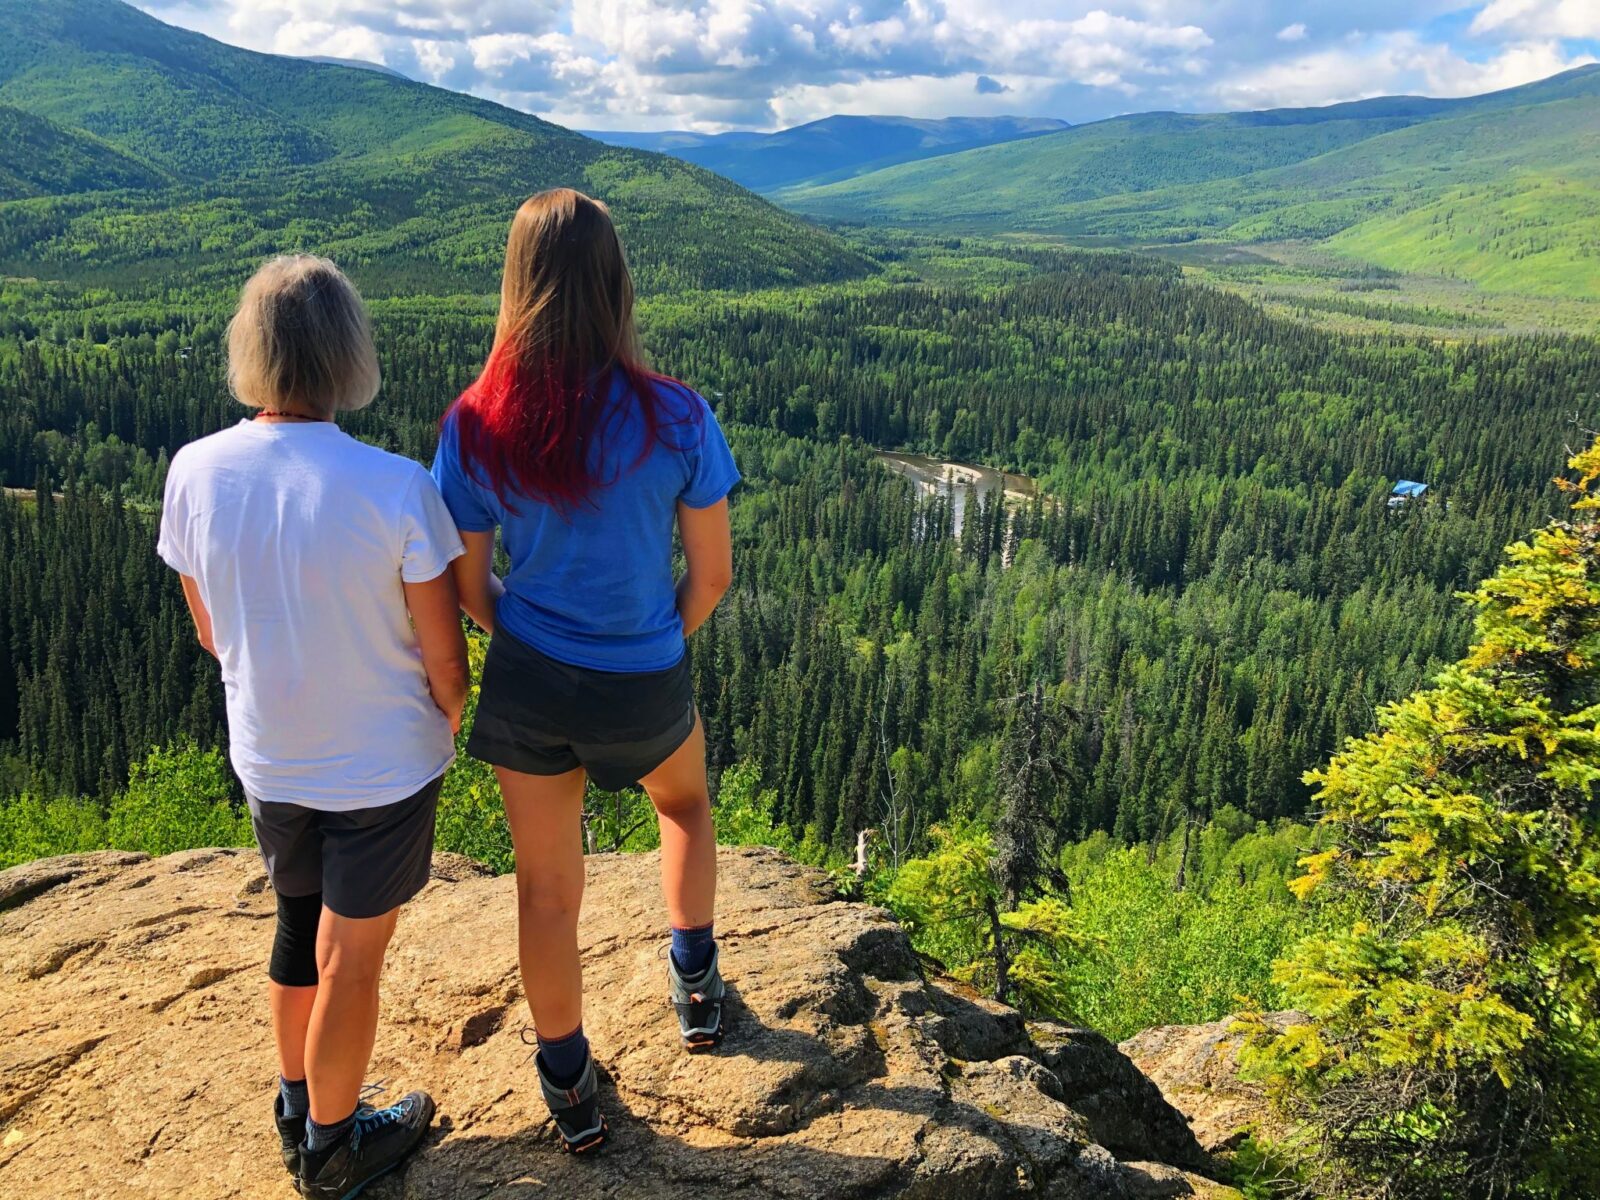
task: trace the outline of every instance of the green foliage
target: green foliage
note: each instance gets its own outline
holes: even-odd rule
[[[25,793],[10,799],[0,799],[0,869],[45,857],[103,849],[106,845],[105,818],[94,802],[72,799],[45,800]]]
[[[514,870],[515,858],[503,803],[493,767],[465,754],[465,744],[477,709],[482,671],[488,644],[488,637],[474,630],[467,639],[472,682],[463,715],[462,732],[457,738],[457,756],[442,785],[436,818],[435,844],[438,850],[463,854],[503,874]]]
[[[992,949],[987,921],[987,907],[998,899],[998,888],[989,867],[994,848],[987,832],[959,826],[935,826],[930,832],[932,843],[929,855],[907,863],[893,878],[885,897],[920,951],[956,970],[976,962]]]
[[[42,118],[6,105],[0,105],[0,146],[5,147],[4,162],[0,167],[0,201],[43,195],[154,186],[162,182],[159,173],[84,132],[66,129]]]
[[[1012,912],[997,911],[1002,898],[989,835],[979,828],[936,827],[932,852],[894,873],[881,894],[908,928],[918,949],[963,978],[992,987],[995,965],[990,909],[994,904],[1002,928],[1017,935],[1008,965],[1017,1000],[1025,1009],[1088,1024],[1119,1040],[1155,1024],[1214,1021],[1250,1003],[1277,1008],[1284,994],[1272,977],[1272,963],[1292,942],[1329,916],[1297,904],[1285,884],[1297,859],[1314,841],[1313,831],[1297,824],[1256,825],[1231,808],[1195,835],[1186,858],[1180,833],[1158,847],[1123,847],[1101,834],[1068,848],[1061,859],[1066,890],[1050,890]],[[1188,873],[1185,888],[1174,886],[1181,864]]]
[[[1592,299],[1600,288],[1600,255],[1589,236],[1600,216],[1600,179],[1574,179],[1561,174],[1520,174],[1510,181],[1482,184],[1447,193],[1435,201],[1355,224],[1327,241],[1328,250],[1395,270],[1436,273],[1473,281],[1484,289]]]
[[[1274,977],[1314,1021],[1276,1036],[1260,1033],[1259,1065],[1286,1101],[1322,1134],[1329,1176],[1354,1193],[1399,1197],[1536,1195],[1586,1197],[1600,1192],[1600,1157],[1592,1137],[1600,1116],[1600,839],[1594,788],[1600,777],[1600,501],[1599,441],[1572,459],[1574,513],[1509,548],[1507,564],[1468,596],[1476,611],[1474,644],[1466,657],[1440,674],[1434,685],[1380,711],[1378,732],[1351,743],[1313,776],[1336,844],[1306,859],[1298,892],[1333,895],[1357,910],[1350,923],[1304,941],[1278,964]]]
[[[126,789],[112,799],[105,825],[105,838],[110,847],[161,855],[181,850],[217,846],[251,846],[254,840],[248,810],[237,800],[234,780],[220,752],[214,749],[200,749],[191,744],[182,744],[152,751],[142,762],[133,765]]]
[[[996,870],[995,849],[990,833],[974,827],[936,826],[930,831],[933,844],[929,856],[907,862],[894,876],[885,896],[920,951],[940,961],[956,976],[1001,993],[1028,1013],[1071,1018],[1071,995],[1061,982],[1064,964],[1088,952],[1090,945],[1077,928],[1074,913],[1057,897],[1044,895],[1002,912],[1004,885]]]
[[[1314,844],[1314,832],[1299,824],[1257,825],[1230,809],[1198,833],[1185,863],[1181,832],[1158,847],[1118,847],[1101,835],[1068,850],[1065,861],[1076,927],[1097,946],[1097,954],[1067,963],[1061,980],[1075,1017],[1119,1040],[1157,1024],[1211,1022],[1250,1005],[1272,1010],[1283,1006],[1285,993],[1272,977],[1272,963],[1300,937],[1328,916],[1296,904],[1286,885],[1298,857]],[[1184,887],[1174,886],[1181,866],[1188,876]]]
[[[718,843],[729,845],[770,845],[793,854],[798,844],[792,832],[774,819],[778,796],[774,789],[761,787],[760,767],[750,762],[741,762],[722,774],[713,811]]]
[[[785,203],[813,215],[907,226],[1045,232],[1116,244],[1322,240],[1330,250],[1392,269],[1455,276],[1489,290],[1576,297],[1593,296],[1600,283],[1600,256],[1589,233],[1600,205],[1600,169],[1591,134],[1600,106],[1600,75],[1592,66],[1508,91],[1453,101],[1390,98],[1320,109],[1220,115],[1144,114],[1103,121],[1030,140],[971,150],[782,193]]]

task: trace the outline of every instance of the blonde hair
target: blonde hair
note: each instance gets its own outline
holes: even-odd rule
[[[324,258],[307,255],[284,255],[266,262],[246,284],[228,330],[228,387],[237,400],[252,407],[265,408],[292,406],[323,416],[363,408],[375,398],[382,381],[368,315],[359,293],[335,264]]]

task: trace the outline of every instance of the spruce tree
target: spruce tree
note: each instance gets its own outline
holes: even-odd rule
[[[1275,968],[1275,976],[1311,1021],[1274,1035],[1259,1028],[1258,1062],[1289,1109],[1317,1135],[1320,1179],[1330,1195],[1406,1200],[1419,1197],[1600,1196],[1600,805],[1600,441],[1571,460],[1573,512],[1509,548],[1505,565],[1466,598],[1476,610],[1476,637],[1468,654],[1427,688],[1380,711],[1378,731],[1348,744],[1325,768],[1310,774],[1336,844],[1306,859],[1297,892],[1329,899],[1347,919],[1302,943]]]

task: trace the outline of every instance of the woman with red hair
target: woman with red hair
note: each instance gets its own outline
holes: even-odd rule
[[[663,889],[672,931],[668,982],[684,1045],[693,1053],[721,1042],[723,988],[712,931],[716,865],[703,736],[693,697],[684,640],[710,615],[732,580],[727,497],[740,475],[707,403],[689,387],[646,370],[635,327],[633,286],[620,241],[604,205],[571,189],[554,189],[528,199],[510,230],[495,341],[484,370],[444,417],[434,474],[468,551],[455,566],[464,611],[492,635],[468,753],[496,767],[516,853],[521,972],[538,1039],[537,1070],[565,1148],[575,1152],[597,1148],[606,1138],[583,1021],[577,924],[584,879],[581,820],[586,777],[608,791],[641,783],[659,814]],[[503,580],[492,573],[496,529],[511,566]],[[687,570],[674,581],[673,530],[681,536]]]

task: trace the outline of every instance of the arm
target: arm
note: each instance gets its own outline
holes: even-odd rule
[[[691,635],[708,618],[730,586],[732,579],[732,551],[727,499],[723,498],[712,505],[697,509],[680,502],[677,507],[679,527],[687,568],[677,587],[677,607],[686,636]]]
[[[459,732],[462,711],[468,692],[470,678],[465,637],[462,629],[455,578],[451,571],[447,570],[431,581],[403,584],[406,603],[417,635],[431,695],[438,708],[449,718],[453,731]]]
[[[503,582],[492,572],[496,534],[491,530],[483,532],[462,531],[461,536],[467,552],[454,561],[453,570],[461,608],[480,628],[492,634],[494,630],[496,605],[504,590]]]
[[[217,657],[211,618],[200,592],[197,581],[189,575],[180,575],[184,593],[192,617],[200,644],[212,657]]]

